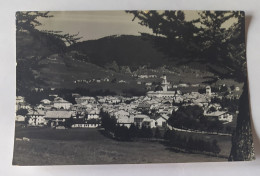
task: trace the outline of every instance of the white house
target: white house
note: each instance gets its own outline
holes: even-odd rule
[[[118,110],[120,111],[116,111],[114,114],[116,118],[121,118],[119,117],[126,118],[124,117],[129,118],[129,114],[130,116],[129,112],[127,112],[123,110]]]
[[[88,119],[99,119],[100,116],[99,115],[100,112],[99,111],[96,107],[95,109],[89,110],[87,111],[88,117]]]
[[[48,105],[52,102],[51,101],[47,99],[44,99],[40,101],[42,103],[46,105]]]
[[[147,127],[154,128],[156,127],[155,122],[155,120],[150,118],[149,116],[142,114],[138,114],[138,115],[133,116],[135,117],[130,117],[134,119],[134,124],[139,128],[141,128],[143,126]]]
[[[166,115],[162,115],[160,116],[156,119],[155,120],[155,126],[158,127],[166,127],[167,125],[167,121],[169,117]]]
[[[28,113],[27,115],[29,119],[28,122],[29,125],[34,126],[39,126],[46,125],[46,122],[44,117],[45,115],[44,111],[39,110],[37,111],[33,111]]]
[[[16,103],[23,103],[25,98],[21,96],[17,96],[16,99]]]
[[[121,126],[127,126],[125,127],[130,128],[131,124],[134,124],[134,119],[132,118],[130,118],[126,116],[121,116],[117,118],[117,124]]]
[[[69,109],[71,106],[73,104],[63,99],[58,97],[57,99],[56,97],[53,103],[53,106],[58,109]]]
[[[233,118],[233,115],[230,114],[226,111],[214,111],[216,112],[204,113],[204,116],[210,118],[217,119],[221,121],[230,122],[232,122]]]
[[[15,121],[20,122],[24,122],[25,120],[25,116],[19,115],[17,115],[15,119]]]
[[[52,127],[57,126],[61,123],[65,122],[65,120],[71,118],[73,116],[74,112],[70,111],[64,111],[58,110],[60,111],[47,111],[45,116],[46,122],[46,124],[48,120],[49,122],[50,120],[51,124]]]

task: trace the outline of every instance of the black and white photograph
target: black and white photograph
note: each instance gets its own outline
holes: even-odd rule
[[[250,116],[249,89],[247,70],[245,31],[245,11],[146,10],[111,11],[16,11],[16,104],[14,144],[12,164],[20,166],[65,165],[86,165],[166,163],[221,162],[250,161],[255,159]]]

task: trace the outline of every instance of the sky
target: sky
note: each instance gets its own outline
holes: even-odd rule
[[[83,38],[80,40],[91,40],[100,38],[111,35],[119,35],[123,34],[132,35],[140,35],[139,31],[140,32],[153,33],[149,28],[139,25],[137,20],[132,21],[134,15],[129,14],[124,11],[65,11],[61,12],[50,12],[50,15],[53,15],[55,17],[45,19],[44,17],[38,20],[43,24],[38,29],[62,31],[66,33],[75,34],[79,33],[79,36]]]
[[[79,41],[89,40],[93,40],[101,38],[106,36],[113,35],[120,35],[124,34],[129,35],[140,35],[140,33],[152,33],[152,30],[147,27],[140,25],[137,18],[132,22],[133,14],[126,13],[125,11],[53,11],[49,14],[54,16],[51,18],[39,18],[39,21],[43,24],[37,28],[43,30],[48,30],[63,31],[64,33],[75,34],[79,33],[78,36],[83,38]],[[188,21],[199,18],[198,11],[184,11],[186,20]],[[226,25],[230,25],[229,23]]]

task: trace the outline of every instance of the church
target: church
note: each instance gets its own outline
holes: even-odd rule
[[[152,97],[174,97],[175,95],[175,91],[168,91],[168,85],[170,84],[167,80],[166,75],[163,75],[163,79],[161,84],[162,90],[156,91],[149,91],[147,92],[147,96]]]

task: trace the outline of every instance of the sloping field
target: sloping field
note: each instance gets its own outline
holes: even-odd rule
[[[45,128],[40,129],[38,128],[16,128],[16,138],[26,137],[30,138],[30,142],[22,141],[15,141],[14,149],[13,164],[16,165],[63,165],[72,164],[76,165],[91,164],[122,164],[153,163],[165,163],[188,162],[211,162],[226,161],[226,159],[197,154],[191,154],[171,151],[167,149],[167,147],[157,142],[121,142],[113,140],[103,136],[98,129],[80,129],[56,130]]]

